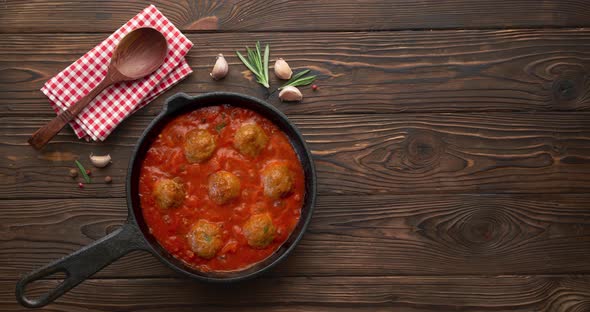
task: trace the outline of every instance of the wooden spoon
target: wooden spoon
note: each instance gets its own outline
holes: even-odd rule
[[[89,93],[57,116],[47,124],[35,132],[27,142],[37,149],[41,149],[70,121],[76,116],[99,94],[107,87],[118,82],[135,80],[149,75],[161,66],[167,54],[167,42],[164,36],[158,31],[152,28],[139,28],[127,34],[118,44],[113,53],[106,77]]]

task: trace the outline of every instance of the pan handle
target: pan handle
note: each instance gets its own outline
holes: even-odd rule
[[[165,102],[162,111],[165,113],[172,113],[179,109],[181,109],[187,102],[192,101],[192,97],[185,93],[181,92],[180,92],[168,98]]]
[[[16,285],[16,298],[22,305],[31,308],[36,308],[44,306],[53,301],[101,269],[127,253],[134,250],[147,249],[147,245],[140,231],[136,225],[128,221],[120,228],[106,236],[79,250],[69,255],[50,264],[36,270],[23,277]],[[62,272],[66,274],[65,279],[58,285],[47,293],[35,299],[30,299],[25,296],[25,287],[30,283],[58,272]]]

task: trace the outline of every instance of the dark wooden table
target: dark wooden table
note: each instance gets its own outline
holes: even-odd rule
[[[319,201],[310,229],[292,255],[269,274],[255,280],[229,286],[198,284],[178,276],[147,254],[134,253],[114,263],[48,307],[46,311],[252,311],[334,310],[361,311],[590,311],[590,97],[590,29],[590,5],[586,0],[506,1],[451,0],[391,1],[318,0],[314,1],[151,1],[196,44],[187,57],[195,73],[122,124],[104,143],[88,143],[76,139],[70,129],[63,131],[42,153],[25,144],[29,135],[54,116],[40,89],[43,83],[100,41],[149,3],[142,1],[20,1],[0,0],[0,311],[24,311],[15,301],[14,284],[20,275],[74,251],[120,226],[127,215],[124,194],[125,169],[137,137],[160,109],[165,98],[177,92],[235,91],[264,98],[287,114],[302,131],[315,156],[319,181]],[[253,81],[233,53],[258,40],[271,44],[273,57],[283,56],[295,69],[309,68],[319,75],[319,93],[304,87],[305,101],[299,104],[284,104]],[[114,184],[92,183],[81,189],[66,175],[74,160],[92,153],[111,153],[115,160],[109,168],[94,172],[96,181],[111,174]],[[230,74],[223,82],[213,82],[208,75],[217,53],[228,55]],[[51,278],[31,288],[33,294],[58,283]]]

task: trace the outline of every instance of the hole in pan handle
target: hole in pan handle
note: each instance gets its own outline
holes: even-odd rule
[[[136,225],[128,221],[120,228],[106,236],[81,249],[50,264],[36,270],[21,278],[16,285],[16,297],[19,303],[26,307],[32,308],[36,308],[44,306],[52,302],[101,269],[131,251],[136,250],[144,250],[148,248],[145,241]],[[38,298],[32,299],[26,297],[25,292],[26,286],[30,283],[58,272],[62,272],[66,275],[63,281],[53,289]]]

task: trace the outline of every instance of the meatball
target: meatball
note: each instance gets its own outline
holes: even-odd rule
[[[264,248],[270,244],[274,240],[275,234],[275,228],[272,221],[271,216],[267,213],[262,213],[260,214],[256,214],[251,216],[248,221],[244,224],[243,228],[243,232],[250,246],[259,249]]]
[[[285,164],[273,163],[265,167],[262,172],[262,181],[264,189],[264,194],[269,197],[275,199],[287,196],[291,191],[293,187],[294,178],[293,174]]]
[[[234,147],[242,154],[249,157],[253,158],[257,156],[264,148],[267,144],[269,139],[265,132],[259,125],[255,124],[245,124],[240,127],[236,132],[234,138]]]
[[[240,195],[241,187],[240,181],[237,176],[227,171],[222,170],[215,173],[209,176],[208,180],[209,192],[209,196],[212,200],[218,204],[224,204],[236,198]]]
[[[185,197],[184,186],[180,181],[169,179],[164,178],[159,180],[154,184],[153,193],[156,203],[160,208],[166,208],[177,207],[181,205]]]
[[[207,259],[212,259],[222,246],[221,230],[219,225],[205,220],[200,220],[194,224],[187,236],[190,247],[198,256]]]
[[[185,137],[184,146],[184,153],[186,158],[189,163],[200,163],[205,161],[211,157],[216,147],[216,142],[215,137],[205,130],[192,130],[187,133]]]

